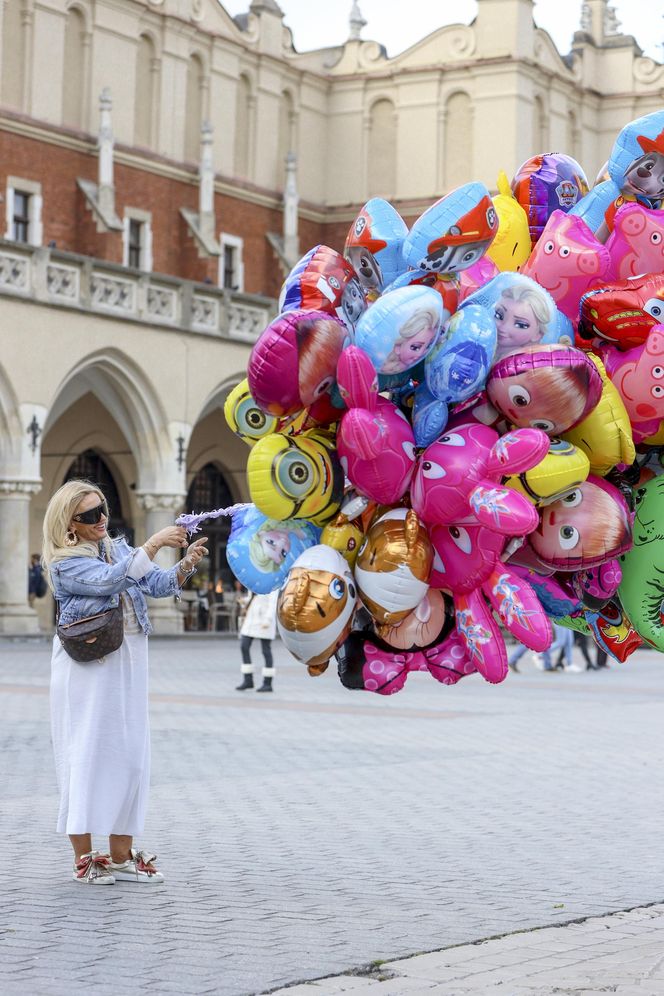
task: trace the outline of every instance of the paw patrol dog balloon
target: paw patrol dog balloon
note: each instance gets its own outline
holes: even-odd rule
[[[306,550],[317,543],[320,531],[310,523],[300,520],[277,521],[266,517],[256,508],[251,507],[236,512],[232,520],[231,532],[226,549],[226,557],[233,573],[253,593],[266,594],[280,587],[294,561]]]
[[[307,665],[310,674],[317,675],[324,671],[330,658],[349,635],[357,602],[357,592],[349,566],[340,554],[326,546],[318,545],[308,550],[295,561],[279,594],[277,613],[277,627],[283,643],[294,657]]]
[[[292,415],[305,408],[326,402],[330,412],[330,422],[335,418],[329,400],[329,393],[334,383],[337,362],[348,337],[348,331],[344,323],[320,311],[293,310],[282,314],[268,325],[253,347],[248,366],[248,383],[251,394],[260,408],[267,413],[281,417]]]
[[[403,241],[408,232],[407,226],[396,210],[386,201],[380,198],[372,198],[364,206],[350,227],[344,247],[344,255],[353,267],[368,298],[373,302],[391,282],[399,276],[405,266],[402,256]]]
[[[440,333],[445,316],[441,296],[430,288],[411,286],[387,292],[381,296],[361,318],[356,327],[353,342],[369,356],[377,372],[384,375],[401,375],[416,366],[433,348]]]
[[[355,576],[361,600],[377,623],[395,623],[406,617],[421,601],[429,588],[429,577],[433,560],[433,550],[426,530],[413,510],[398,508],[383,514],[370,528],[360,549],[355,568]]]
[[[475,263],[487,250],[498,230],[497,215],[487,188],[482,183],[468,183],[446,195],[424,212],[412,227],[403,243],[403,258],[411,268],[439,274],[455,274]]]
[[[336,251],[325,245],[318,245],[305,254],[287,277],[282,287],[279,300],[279,311],[284,312],[299,309],[325,312],[343,321],[349,328],[353,328],[367,305],[363,289],[353,267]]]

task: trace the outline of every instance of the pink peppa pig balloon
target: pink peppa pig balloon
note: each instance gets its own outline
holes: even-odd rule
[[[608,249],[597,240],[593,232],[581,218],[556,210],[550,217],[535,248],[521,270],[523,274],[530,277],[551,294],[560,310],[573,321],[578,320],[579,299],[588,289],[613,278],[612,261]]]
[[[327,401],[334,382],[337,364],[348,335],[347,327],[339,320],[319,311],[293,310],[282,314],[269,324],[253,347],[248,366],[248,382],[251,395],[262,410],[278,417],[292,415],[312,405]],[[328,422],[334,418],[332,409]]]
[[[348,408],[341,420],[337,434],[337,449],[341,465],[352,484],[368,497],[381,504],[393,504],[401,500],[408,489],[415,467],[415,442],[412,428],[406,417],[392,402],[378,394],[377,376],[370,358],[359,347],[350,346],[341,356],[338,369],[339,390]]]
[[[664,211],[649,209],[638,203],[626,203],[615,214],[614,227],[606,243],[606,247],[611,257],[618,279],[624,279],[647,273],[664,273]]]
[[[608,376],[622,398],[632,426],[634,441],[638,443],[657,432],[664,417],[664,325],[655,325],[650,331],[644,344],[623,352],[613,347],[604,347],[601,352]]]

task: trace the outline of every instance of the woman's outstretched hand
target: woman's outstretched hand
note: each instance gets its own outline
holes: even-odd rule
[[[194,543],[190,544],[181,562],[181,567],[187,572],[195,568],[202,558],[210,553],[204,544],[207,542],[207,537],[200,537]]]

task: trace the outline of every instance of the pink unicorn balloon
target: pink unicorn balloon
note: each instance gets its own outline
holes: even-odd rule
[[[346,475],[353,485],[369,498],[381,504],[393,504],[399,501],[407,491],[415,468],[415,442],[412,429],[407,419],[392,402],[378,395],[377,373],[368,355],[356,346],[350,346],[340,357],[337,372],[339,390],[348,408],[341,420],[337,435],[337,448],[340,461]]]
[[[503,638],[491,610],[495,610],[505,627],[521,642],[532,650],[542,651],[550,645],[552,636],[551,625],[532,587],[500,559],[509,541],[505,535],[481,524],[471,517],[462,523],[434,526],[430,532],[436,555],[430,585],[450,591],[454,600],[457,631],[465,644],[473,664],[487,681],[495,683],[502,681],[507,673],[507,656]],[[512,535],[518,535],[522,525],[514,523]],[[537,525],[538,514],[531,504],[535,519],[532,529]]]
[[[549,439],[542,430],[526,428],[514,430],[501,437],[488,426],[475,423],[461,425],[447,432],[437,441],[429,446],[421,455],[411,487],[411,505],[422,520],[428,523],[454,523],[472,514],[481,523],[496,531],[513,535],[525,535],[537,526],[537,513],[530,502],[501,482],[505,476],[523,473],[538,464],[549,451]]]
[[[658,324],[651,329],[644,344],[623,352],[613,347],[606,347],[600,351],[607,373],[623,400],[632,425],[634,442],[638,443],[657,432],[664,417],[664,325]]]
[[[556,210],[551,215],[538,242],[521,272],[533,279],[551,294],[560,310],[574,322],[578,321],[579,301],[581,296],[592,287],[613,278],[613,264],[608,249],[598,241],[588,225],[579,217]]]
[[[613,230],[606,243],[606,247],[612,259],[617,277],[621,280],[647,273],[662,273],[664,269],[664,211],[649,209],[638,203],[628,203],[619,208],[615,215]]]

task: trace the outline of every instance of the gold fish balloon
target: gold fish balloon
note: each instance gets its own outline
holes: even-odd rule
[[[396,508],[385,513],[372,524],[359,551],[354,573],[361,600],[377,623],[397,623],[415,609],[428,591],[434,553],[426,528],[412,509]]]
[[[323,545],[317,545],[304,552],[294,563],[280,592],[277,609],[277,627],[283,643],[295,658],[306,664],[311,675],[318,675],[324,671],[330,658],[346,639],[350,631],[357,602],[357,591],[349,565],[339,552]]]

